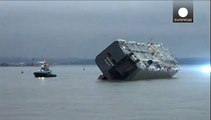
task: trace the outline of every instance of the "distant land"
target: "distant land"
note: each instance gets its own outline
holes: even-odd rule
[[[43,61],[44,58],[30,58],[12,57],[0,57],[0,66],[37,66],[41,64],[40,62]],[[94,65],[95,63],[94,59],[76,58],[48,58],[48,63],[51,65]],[[210,58],[196,58],[192,57],[194,58],[176,58],[177,62],[182,65],[187,64],[187,65],[202,64],[210,64]]]
[[[0,66],[36,66],[41,65],[41,62],[46,58],[29,58],[13,57],[0,57]],[[95,64],[94,59],[75,58],[47,58],[49,64],[52,65],[84,65],[89,64],[87,65],[91,64],[89,65]]]
[[[187,64],[191,65],[192,64],[210,64],[210,58],[196,58],[192,57],[194,58],[176,58],[176,61],[179,62],[177,63],[182,65],[185,64],[183,65]]]

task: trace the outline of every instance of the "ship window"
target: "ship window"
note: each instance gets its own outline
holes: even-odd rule
[[[116,63],[116,62],[113,58],[112,61],[115,65]]]
[[[109,53],[106,54],[108,55],[106,56],[111,57],[111,54]]]

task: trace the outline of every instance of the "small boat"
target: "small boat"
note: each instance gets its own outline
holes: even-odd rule
[[[37,77],[56,77],[57,75],[52,73],[52,72],[49,68],[49,66],[46,59],[45,61],[44,59],[43,65],[42,63],[41,69],[36,72],[34,72],[34,76]]]

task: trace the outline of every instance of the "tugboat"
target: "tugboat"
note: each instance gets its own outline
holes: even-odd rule
[[[49,66],[46,59],[45,61],[44,59],[43,65],[42,63],[41,69],[36,72],[34,72],[34,76],[37,77],[56,77],[57,75],[56,74],[52,74],[52,72],[49,68]]]
[[[176,74],[178,72],[179,68],[175,59],[169,51],[169,50],[164,47],[163,44],[147,43],[140,43],[132,41],[126,41],[121,39],[117,39],[119,40],[115,41],[106,48],[100,53],[97,55],[95,61],[97,65],[102,72],[103,74],[98,77],[98,79],[105,80],[130,80],[149,79],[166,78],[170,78]]]

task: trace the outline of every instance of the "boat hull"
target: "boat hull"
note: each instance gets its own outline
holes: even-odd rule
[[[57,77],[57,75],[49,73],[39,72],[34,72],[34,76],[37,77]]]
[[[132,74],[129,76],[128,76],[127,80],[132,80],[147,79],[159,79],[172,78],[178,71],[179,70],[165,71],[154,71],[142,70],[138,70],[138,71],[133,74]]]

